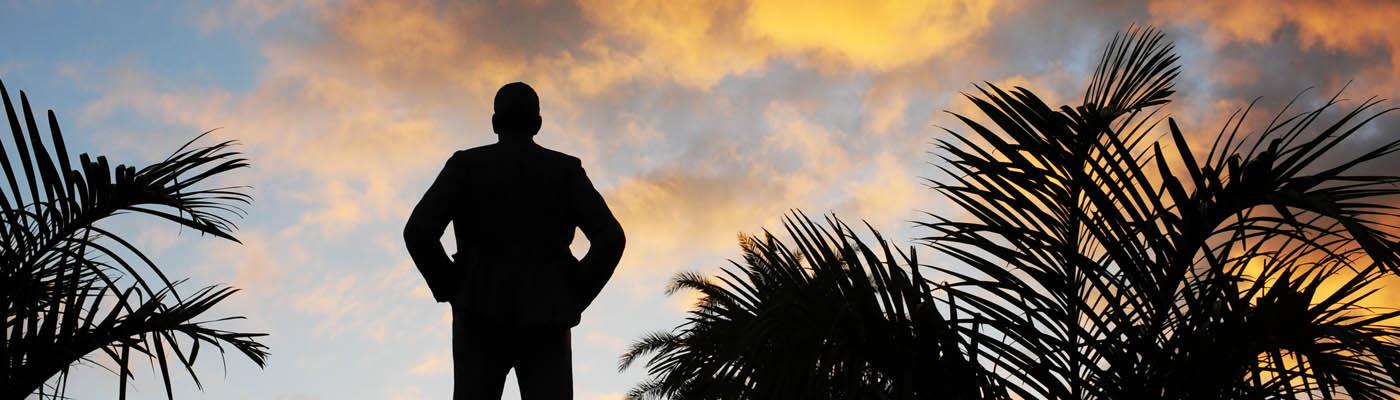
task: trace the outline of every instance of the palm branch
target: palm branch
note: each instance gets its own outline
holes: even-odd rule
[[[148,257],[120,234],[110,231],[101,224],[115,215],[133,213],[157,217],[198,232],[234,241],[232,220],[251,199],[238,187],[203,187],[213,177],[248,165],[230,141],[199,147],[191,140],[164,160],[140,168],[124,165],[111,166],[104,156],[79,155],[76,165],[70,159],[54,112],[46,113],[50,141],[46,145],[26,95],[21,91],[19,113],[1,83],[0,93],[13,137],[13,151],[0,142],[0,167],[7,176],[0,189],[0,310],[5,316],[4,332],[0,334],[0,379],[4,379],[2,398],[22,399],[34,394],[42,398],[63,398],[70,367],[102,352],[117,365],[121,397],[125,397],[133,356],[149,358],[162,379],[167,397],[172,399],[171,371],[182,367],[199,386],[195,365],[202,350],[212,346],[223,355],[226,345],[263,367],[268,349],[255,339],[265,334],[220,330],[217,322],[241,317],[199,320],[211,308],[237,291],[225,286],[204,287],[186,294]]]

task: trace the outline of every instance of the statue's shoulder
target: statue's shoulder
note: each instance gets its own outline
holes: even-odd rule
[[[476,165],[526,157],[530,162],[539,163],[557,168],[566,169],[582,165],[580,159],[571,155],[562,152],[536,145],[529,151],[521,152],[519,148],[502,147],[499,143],[495,143],[471,148],[455,152],[448,163],[468,167]]]
[[[470,164],[484,161],[494,157],[495,144],[487,144],[454,152],[448,163]]]
[[[580,159],[568,154],[541,146],[541,153],[544,154],[544,158],[565,167],[577,165],[581,164]]]

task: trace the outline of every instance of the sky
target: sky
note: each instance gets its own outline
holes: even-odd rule
[[[1264,119],[1302,90],[1304,104],[1316,104],[1345,87],[1348,104],[1400,94],[1400,3],[1381,1],[1240,0],[1234,2],[962,0],[931,2],[696,0],[465,1],[306,1],[156,2],[0,0],[0,76],[11,93],[24,89],[36,107],[57,112],[72,151],[107,155],[115,161],[140,165],[158,160],[201,132],[216,129],[204,143],[237,139],[254,166],[222,177],[224,183],[248,185],[255,200],[237,233],[241,244],[195,235],[159,221],[125,217],[110,222],[190,287],[227,283],[242,290],[209,314],[248,316],[223,326],[266,333],[272,355],[265,370],[231,353],[225,370],[216,357],[201,357],[202,393],[185,376],[175,376],[177,399],[448,399],[451,385],[450,311],[432,299],[402,245],[401,228],[412,206],[453,151],[495,142],[489,125],[491,97],[501,84],[529,82],[542,98],[540,144],[578,157],[628,233],[628,248],[613,279],[573,332],[575,396],[581,399],[616,399],[644,376],[641,368],[617,372],[617,358],[633,339],[680,324],[694,295],[664,295],[668,279],[681,271],[715,272],[740,256],[736,237],[776,228],[790,209],[866,221],[906,247],[925,233],[913,225],[928,213],[956,218],[959,213],[925,186],[923,179],[937,177],[931,142],[963,127],[948,112],[974,112],[963,96],[981,82],[1029,88],[1056,105],[1078,100],[1098,54],[1113,34],[1135,24],[1160,27],[1175,44],[1184,66],[1174,103],[1165,109],[1196,143],[1207,143],[1233,111],[1260,97],[1257,119]],[[117,386],[114,374],[90,365],[74,370],[68,393],[78,399],[112,398]],[[1400,119],[1382,118],[1348,146],[1359,150],[1394,137]],[[133,399],[165,398],[157,376],[138,366]],[[1381,297],[1400,300],[1400,292],[1388,290]],[[518,398],[511,380],[505,398]]]

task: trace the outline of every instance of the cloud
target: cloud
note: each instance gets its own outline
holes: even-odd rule
[[[411,369],[410,373],[414,375],[429,375],[447,373],[452,372],[452,361],[451,356],[441,352],[435,352],[423,356],[420,362]]]
[[[960,43],[976,39],[1005,5],[989,1],[896,4],[865,9],[852,2],[834,2],[806,8],[790,22],[776,18],[775,12],[791,5],[760,2],[483,2],[475,3],[352,1],[308,4],[317,33],[262,45],[266,61],[252,90],[236,92],[210,87],[180,87],[128,65],[112,73],[113,89],[83,110],[85,119],[95,120],[126,109],[195,129],[217,127],[247,143],[264,193],[298,204],[292,232],[337,236],[375,223],[398,223],[450,149],[462,147],[461,131],[483,130],[490,95],[500,83],[526,78],[546,95],[547,128],[559,132],[600,173],[622,207],[638,213],[627,217],[645,233],[644,210],[683,217],[673,228],[657,228],[675,244],[682,229],[697,228],[706,243],[730,243],[737,228],[751,229],[792,207],[823,206],[806,199],[835,170],[872,160],[880,144],[850,154],[828,138],[829,120],[789,126],[813,110],[794,108],[749,135],[765,145],[759,149],[711,143],[678,158],[649,158],[650,165],[630,165],[601,156],[614,151],[646,154],[655,149],[684,149],[694,139],[676,135],[664,115],[625,112],[639,107],[636,96],[676,89],[680,99],[724,98],[708,92],[724,78],[760,72],[775,62],[790,62],[830,71],[881,71],[917,65],[933,58],[962,54]],[[903,145],[911,142],[904,119],[911,102],[905,92],[889,89],[851,98],[867,104],[869,129]],[[290,12],[284,8],[252,0],[209,11],[215,20],[245,19],[257,25]],[[845,20],[863,28],[843,37],[807,27]],[[653,112],[685,112],[683,102]],[[674,166],[711,164],[710,171]],[[769,153],[785,159],[774,163],[760,159]],[[756,163],[750,171],[723,166]],[[657,85],[650,88],[632,86],[636,81]],[[792,105],[804,99],[782,99]]]
[[[196,132],[222,126],[216,137],[237,139],[255,167],[235,174],[238,178],[257,182],[259,201],[290,201],[304,203],[303,214],[294,220],[316,228],[324,234],[339,234],[366,223],[405,216],[418,188],[408,185],[407,174],[429,175],[451,152],[450,137],[410,99],[391,97],[373,87],[355,82],[359,78],[318,73],[314,60],[287,55],[290,59],[274,57],[261,83],[249,93],[239,93],[211,87],[180,87],[152,76],[135,66],[123,65],[110,73],[111,90],[84,108],[80,118],[91,122],[127,110]],[[169,151],[194,135],[135,134],[114,140],[120,146],[143,152]],[[147,154],[153,159],[164,154]],[[271,54],[284,54],[273,48]]]
[[[1188,43],[1186,57],[1188,63],[1181,81],[1184,100],[1171,110],[1192,143],[1206,149],[1231,115],[1257,101],[1240,132],[1255,135],[1294,98],[1299,98],[1290,113],[1313,109],[1337,93],[1343,101],[1330,114],[1314,123],[1310,131],[1317,132],[1364,99],[1374,96],[1389,98],[1400,89],[1400,33],[1394,30],[1391,16],[1400,13],[1400,4],[1383,1],[1351,1],[1329,2],[1305,0],[1275,1],[1247,1],[1222,3],[1195,3],[1152,1],[1148,7],[1153,21],[1172,27]],[[1378,147],[1394,138],[1387,133],[1400,130],[1400,119],[1385,117],[1373,121],[1368,128],[1331,151],[1337,158],[1352,156]],[[1400,159],[1390,157],[1366,165],[1357,173],[1375,173],[1400,168]],[[1390,101],[1381,108],[1395,106]]]
[[[922,163],[920,150],[896,144],[864,143],[866,135],[828,127],[792,104],[773,102],[763,111],[764,121],[754,142],[731,142],[709,141],[692,148],[682,160],[638,176],[622,178],[607,191],[608,202],[628,232],[629,246],[620,274],[667,275],[702,258],[718,266],[725,255],[736,255],[736,237],[738,233],[756,234],[765,228],[777,228],[781,217],[796,207],[815,215],[833,211],[852,219],[865,218],[879,226],[906,221],[926,197],[912,168]]]
[[[405,387],[395,389],[390,396],[390,399],[395,400],[419,400],[426,397],[422,389],[416,386],[407,386]]]
[[[628,398],[624,393],[616,392],[596,392],[584,390],[580,390],[578,396],[579,398],[589,400],[624,400]]]
[[[352,301],[351,295],[358,282],[358,276],[354,274],[346,274],[338,279],[326,283],[296,297],[292,305],[300,311],[326,315],[326,322],[332,325],[327,325],[324,329],[333,331],[336,322],[353,312],[357,312],[358,304]]]
[[[957,93],[980,81],[1026,86],[1053,104],[1076,101],[1103,42],[1133,21],[1153,21],[1177,40],[1187,66],[1170,112],[1195,142],[1209,140],[1232,110],[1260,94],[1283,102],[1305,86],[1318,84],[1327,95],[1351,78],[1359,95],[1394,93],[1396,35],[1381,21],[1396,6],[1379,2],[1198,4],[1171,3],[1041,4],[1011,0],[936,2],[652,1],[626,0],[445,2],[424,0],[311,2],[295,6],[248,0],[214,7],[196,22],[206,31],[257,32],[261,63],[247,88],[223,88],[153,75],[137,61],[116,61],[104,76],[85,64],[81,75],[102,91],[79,115],[93,123],[130,114],[175,127],[176,135],[104,131],[93,140],[155,159],[201,130],[222,127],[215,137],[241,140],[255,167],[231,177],[235,184],[252,183],[256,201],[242,245],[203,246],[212,276],[245,288],[253,322],[275,320],[274,340],[414,342],[426,335],[444,342],[450,314],[432,304],[422,280],[403,252],[398,233],[407,212],[452,151],[492,141],[489,124],[491,94],[504,82],[529,81],[542,95],[545,125],[540,142],[579,156],[629,234],[629,246],[611,291],[626,291],[625,300],[674,314],[694,297],[659,298],[666,278],[679,270],[716,268],[739,255],[735,235],[776,228],[785,212],[800,208],[814,217],[833,211],[850,222],[865,218],[897,241],[918,209],[950,217],[952,209],[917,180],[934,174],[927,151],[939,125],[965,129],[941,109],[977,114]],[[623,337],[660,326],[656,315],[626,315],[624,323],[582,336],[592,363],[609,367]],[[426,375],[438,374],[445,362],[414,350],[400,364]],[[580,397],[615,398],[618,385],[611,383],[580,391]],[[279,18],[289,18],[297,30],[265,29]],[[1361,148],[1387,137],[1378,133],[1354,145]],[[601,309],[585,317],[597,321],[612,309]],[[142,239],[161,246],[165,237],[154,235]],[[426,397],[414,387],[399,396]],[[0,72],[25,64],[0,62]]]
[[[704,1],[691,2],[605,1],[577,1],[442,3],[422,1],[388,2],[353,1],[323,9],[322,16],[334,40],[325,47],[349,64],[421,88],[450,84],[476,92],[522,77],[551,91],[594,95],[616,85],[634,81],[675,84],[698,89],[710,88],[725,77],[757,72],[777,58],[813,62],[827,69],[888,69],[917,64],[938,56],[952,57],[961,54],[962,45],[988,29],[997,13],[1010,7],[1005,1],[969,0],[950,2],[897,2],[872,5],[866,2]]]
[[[96,120],[128,109],[181,127],[213,128],[247,143],[261,200],[279,205],[278,238],[349,236],[368,228],[372,239],[394,238],[398,224],[451,150],[490,140],[485,130],[491,94],[503,81],[528,80],[545,96],[546,140],[581,157],[630,235],[621,273],[653,276],[735,255],[734,235],[777,226],[778,218],[792,208],[869,219],[879,227],[903,227],[912,210],[946,211],[918,181],[933,130],[928,121],[956,126],[936,110],[967,105],[947,92],[977,79],[1030,87],[1053,103],[1072,99],[1085,77],[1087,60],[1065,60],[1102,44],[1097,40],[1025,43],[1030,32],[1106,34],[1122,27],[1109,22],[1070,28],[1056,22],[1071,16],[1014,2],[894,3],[865,7],[853,2],[827,2],[799,7],[783,2],[659,2],[586,0],[579,2],[359,2],[309,3],[311,34],[263,43],[264,64],[252,89],[241,91],[168,82],[143,72],[138,65],[122,65],[111,73],[111,90],[83,110],[84,119]],[[1279,72],[1214,56],[1205,62],[1232,67],[1209,73],[1212,92],[1187,93],[1201,97],[1256,86],[1272,82],[1248,77]],[[1303,29],[1295,46],[1354,51],[1383,33],[1327,39],[1305,32],[1324,23],[1304,21],[1285,9],[1268,31],[1295,24]],[[1128,17],[1150,14],[1173,26],[1183,24],[1170,16],[1247,13],[1154,4],[1145,8],[1123,7],[1108,11]],[[264,22],[289,11],[249,1],[210,12]],[[1227,43],[1259,44],[1258,37],[1234,32],[1229,18],[1208,25]],[[1202,115],[1202,104],[1186,101],[1177,115]],[[1304,76],[1326,76],[1320,68]]]
[[[297,2],[274,0],[237,0],[205,10],[198,18],[200,32],[206,33],[228,27],[235,27],[250,31],[262,26],[272,19],[285,15],[307,1]],[[319,0],[314,0],[309,3],[319,3]]]
[[[960,56],[962,45],[977,38],[980,33],[992,25],[992,19],[1011,2],[968,0],[941,2],[899,2],[831,1],[814,3],[797,0],[749,2],[743,26],[750,35],[770,41],[778,53],[793,53],[814,52],[818,58],[859,68],[881,70],[920,63],[934,56]]]
[[[600,331],[587,331],[582,336],[584,344],[596,351],[606,354],[621,354],[625,351],[628,341],[620,337],[616,336]]]
[[[193,253],[198,255],[193,262],[192,269],[196,284],[200,286],[215,283],[227,285],[240,291],[228,298],[220,307],[226,307],[228,314],[249,316],[261,314],[267,305],[278,303],[286,298],[288,289],[298,287],[291,279],[297,277],[291,266],[305,263],[308,257],[304,249],[266,232],[254,229],[246,229],[235,233],[242,244],[206,236],[196,238],[187,231],[181,234],[192,245]],[[164,251],[159,248],[149,249],[142,247],[148,254],[159,255]],[[138,238],[138,244],[148,236],[143,232]],[[166,240],[162,235],[158,235],[156,240]],[[152,230],[159,233],[167,229]]]
[[[282,268],[290,261],[295,261],[300,253],[295,249],[276,249],[275,256],[265,235],[245,231],[238,234],[243,245],[224,245],[219,247],[214,258],[220,260],[236,260],[231,266],[235,272],[233,279],[229,281],[230,285],[244,291],[246,296],[261,296],[279,292],[277,287],[287,272]]]
[[[1148,5],[1154,21],[1190,28],[1200,32],[1213,51],[1206,67],[1216,82],[1230,88],[1281,88],[1284,95],[1310,85],[1323,85],[1323,91],[1335,91],[1348,80],[1357,80],[1361,87],[1374,87],[1385,93],[1399,88],[1394,78],[1400,71],[1400,33],[1393,29],[1393,15],[1400,13],[1400,3],[1362,0],[1337,2],[1304,0],[1278,1],[1249,1],[1201,3],[1153,1]],[[1252,95],[1274,94],[1278,89]]]
[[[926,207],[935,201],[932,191],[920,183],[915,171],[910,170],[911,165],[924,165],[900,158],[891,153],[879,153],[873,160],[873,167],[868,170],[866,179],[851,182],[846,185],[846,192],[852,194],[850,209],[855,211],[852,217],[857,216],[882,227],[895,228],[891,225],[912,219],[915,215],[915,210]]]
[[[670,303],[676,311],[683,312],[688,312],[696,309],[696,308],[704,298],[703,294],[697,291],[688,289],[674,293],[670,295]]]
[[[1388,47],[1393,51],[1400,43],[1400,34],[1393,29],[1393,16],[1400,12],[1400,5],[1393,2],[1364,0],[1336,1],[1295,0],[1289,1],[1244,0],[1240,1],[1215,3],[1155,1],[1150,2],[1150,11],[1162,21],[1185,20],[1204,23],[1208,38],[1216,42],[1242,41],[1262,44],[1272,42],[1280,30],[1292,28],[1297,31],[1297,45],[1304,50],[1316,46],[1354,53],[1374,51],[1378,46]]]
[[[898,89],[888,86],[877,86],[868,89],[863,98],[863,107],[867,112],[862,126],[863,130],[874,135],[884,135],[891,132],[906,129],[906,114],[909,110],[909,96]]]
[[[23,70],[24,63],[14,60],[7,59],[5,60],[0,60],[0,76]]]
[[[186,228],[174,226],[161,226],[157,228],[146,228],[138,230],[135,238],[130,240],[134,245],[144,253],[154,254],[158,254],[165,251],[179,242],[181,234],[186,234],[192,236],[201,236],[196,232],[192,232]]]

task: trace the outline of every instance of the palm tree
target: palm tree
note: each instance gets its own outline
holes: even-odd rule
[[[126,239],[102,226],[103,221],[118,214],[135,213],[158,217],[205,234],[235,241],[231,216],[241,215],[240,206],[251,199],[237,187],[201,188],[202,183],[225,172],[248,166],[231,142],[192,148],[193,140],[164,160],[139,169],[121,164],[112,169],[106,158],[81,155],[74,169],[53,111],[47,113],[52,149],[44,142],[26,95],[21,91],[22,121],[1,83],[0,93],[13,136],[14,151],[0,145],[0,166],[6,177],[0,193],[0,310],[5,316],[4,332],[0,332],[0,397],[19,400],[35,394],[41,398],[63,398],[69,369],[100,351],[118,366],[120,397],[125,398],[133,355],[151,360],[162,378],[168,399],[173,398],[170,371],[183,367],[198,386],[194,367],[201,350],[212,346],[223,355],[226,345],[263,367],[268,349],[255,340],[264,334],[227,331],[216,328],[217,322],[241,317],[195,320],[237,290],[215,285],[183,294],[177,288],[181,281],[171,281],[156,264]]]
[[[868,398],[1195,399],[1336,398],[1381,399],[1400,397],[1400,328],[1390,322],[1400,311],[1366,306],[1381,278],[1400,272],[1399,243],[1383,221],[1400,217],[1391,203],[1400,190],[1400,177],[1355,172],[1400,149],[1400,141],[1390,141],[1358,155],[1338,154],[1337,146],[1386,111],[1368,99],[1335,119],[1323,120],[1340,100],[1301,112],[1282,111],[1253,138],[1240,134],[1249,108],[1232,117],[1200,160],[1175,121],[1167,117],[1163,144],[1156,141],[1162,106],[1168,103],[1179,68],[1171,44],[1155,29],[1131,29],[1108,44],[1081,103],[1051,108],[1030,90],[985,84],[968,97],[991,125],[954,113],[972,132],[937,142],[945,179],[931,184],[971,216],[963,221],[928,214],[922,244],[958,262],[949,266],[922,266],[910,252],[895,252],[877,233],[872,247],[836,219],[824,230],[804,218],[785,223],[796,250],[770,236],[741,240],[745,263],[723,271],[717,282],[695,274],[678,275],[670,290],[697,289],[705,296],[681,327],[642,338],[623,356],[623,367],[647,354],[650,378],[632,392],[636,398]],[[948,277],[945,283],[929,283],[920,268]]]
[[[1400,148],[1400,141],[1391,141],[1359,155],[1336,154],[1337,146],[1387,110],[1373,111],[1378,101],[1366,100],[1335,119],[1326,119],[1339,100],[1302,112],[1281,111],[1256,137],[1239,134],[1248,109],[1229,121],[1201,160],[1173,118],[1166,118],[1167,144],[1155,141],[1156,113],[1168,101],[1178,69],[1172,45],[1152,29],[1132,29],[1110,42],[1080,104],[1051,108],[1028,89],[982,85],[972,100],[990,125],[954,114],[972,131],[938,143],[948,180],[933,185],[972,216],[969,221],[954,221],[929,214],[927,245],[961,262],[961,266],[936,268],[955,277],[946,290],[951,301],[978,323],[956,323],[1001,386],[1026,399],[1396,398],[1400,393],[1400,330],[1391,321],[1398,311],[1365,308],[1379,278],[1397,271],[1397,238],[1382,221],[1397,216],[1392,204],[1400,178],[1355,172]]]
[[[713,280],[692,272],[675,276],[667,293],[695,289],[703,296],[684,324],[672,331],[653,332],[634,344],[622,358],[621,368],[625,369],[640,357],[652,356],[646,363],[651,379],[636,386],[629,395],[634,398],[715,399],[766,399],[777,398],[834,399],[938,398],[961,399],[1005,398],[991,384],[992,378],[980,372],[954,328],[934,304],[934,286],[920,275],[915,253],[899,251],[872,229],[873,241],[860,238],[849,226],[830,216],[823,227],[799,213],[783,223],[795,246],[790,247],[770,234],[740,238],[744,264],[734,263]]]

